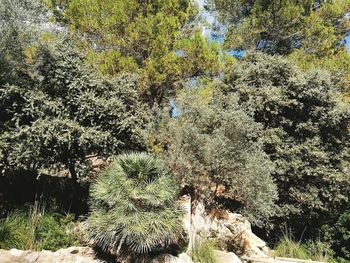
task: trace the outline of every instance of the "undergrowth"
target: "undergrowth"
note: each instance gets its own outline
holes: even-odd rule
[[[10,249],[14,248],[24,250],[55,250],[79,244],[79,235],[73,234],[73,229],[76,224],[74,223],[72,215],[65,215],[49,212],[45,212],[44,208],[37,203],[28,210],[17,210],[11,213],[5,218],[0,220],[0,249]]]
[[[275,250],[275,256],[301,259],[318,261],[323,262],[339,262],[339,260],[334,258],[334,253],[329,244],[325,242],[317,241],[309,241],[305,243],[301,243],[300,241],[295,241],[286,234],[275,247],[274,252]]]
[[[218,260],[215,251],[217,248],[215,242],[212,240],[206,240],[196,239],[193,245],[192,252],[192,258],[194,263],[218,263]]]

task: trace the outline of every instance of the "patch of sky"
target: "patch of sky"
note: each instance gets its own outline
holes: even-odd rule
[[[349,31],[343,41],[343,43],[346,47],[349,53],[350,53],[350,33]]]
[[[199,7],[201,16],[202,24],[202,34],[208,37],[210,41],[214,41],[220,44],[223,44],[224,40],[224,33],[225,29],[223,25],[219,25],[215,18],[215,14],[214,14],[210,12],[205,9],[205,0],[196,0],[197,3]],[[236,50],[232,49],[227,51],[226,52],[230,55],[239,58],[243,57],[246,55],[246,51],[242,50]],[[212,30],[215,25],[216,30]]]
[[[175,118],[179,116],[180,116],[180,111],[176,104],[176,101],[174,99],[170,99],[170,103],[169,101],[170,107],[170,113],[173,118]]]

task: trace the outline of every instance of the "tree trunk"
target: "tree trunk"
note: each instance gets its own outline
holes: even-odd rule
[[[77,181],[77,174],[76,174],[74,162],[71,162],[69,165],[69,170],[71,177],[74,181]]]

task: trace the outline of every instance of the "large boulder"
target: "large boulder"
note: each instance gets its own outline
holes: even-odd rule
[[[101,263],[102,261],[95,259],[94,255],[94,251],[90,248],[84,247],[72,247],[65,249],[61,249],[55,252],[43,250],[44,251],[24,251],[15,249],[7,250],[0,250],[0,263],[63,263],[61,262],[70,263]]]
[[[228,252],[217,250],[214,252],[216,253],[217,261],[219,263],[241,263],[241,261],[237,255],[232,252]]]

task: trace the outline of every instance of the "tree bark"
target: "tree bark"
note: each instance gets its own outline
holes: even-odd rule
[[[71,177],[74,181],[77,181],[77,175],[75,170],[75,166],[73,162],[72,161],[69,165],[69,170]]]

